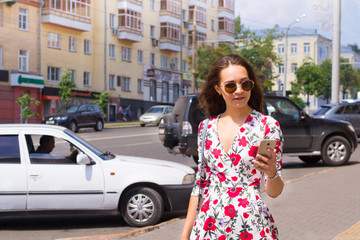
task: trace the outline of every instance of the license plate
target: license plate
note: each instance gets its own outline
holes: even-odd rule
[[[55,124],[55,121],[46,121],[46,124]]]
[[[161,128],[160,130],[159,128],[159,134],[164,134],[165,133],[165,129]]]

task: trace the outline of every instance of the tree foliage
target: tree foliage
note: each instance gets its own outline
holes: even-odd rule
[[[62,102],[67,103],[71,101],[72,100],[71,95],[71,93],[72,89],[76,87],[75,83],[73,82],[71,78],[72,74],[72,70],[70,70],[65,73],[61,75],[61,80],[58,85],[59,89],[59,95]]]
[[[106,113],[107,111],[106,112],[108,101],[109,93],[106,91],[105,91],[98,94],[96,94],[95,97],[96,99],[91,101],[91,103],[95,104],[100,106],[100,110],[103,111],[105,119],[107,115]]]
[[[37,106],[41,103],[38,101],[31,97],[29,93],[25,93],[24,95],[16,99],[16,103],[20,104],[21,106],[21,111],[20,115],[25,121],[26,124],[28,120],[28,119],[33,116],[38,117],[39,115],[39,113],[31,111],[31,106],[35,105]]]

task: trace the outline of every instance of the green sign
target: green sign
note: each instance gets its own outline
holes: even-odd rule
[[[38,79],[28,78],[22,77],[20,74],[18,77],[18,83],[20,84],[24,83],[35,84],[44,85],[44,80],[42,79]]]

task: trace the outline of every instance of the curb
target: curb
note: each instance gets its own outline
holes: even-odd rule
[[[79,237],[63,238],[55,239],[58,240],[114,240],[126,238],[141,235],[139,234],[144,234],[148,232],[156,230],[163,226],[176,221],[180,220],[180,218],[175,218],[168,221],[155,225],[141,228],[130,231],[126,233],[110,234],[103,235],[85,236]]]

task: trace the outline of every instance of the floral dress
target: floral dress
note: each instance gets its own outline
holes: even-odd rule
[[[203,169],[201,173],[199,171],[201,162],[200,160],[195,184],[191,194],[196,196],[200,196],[205,199],[195,221],[191,234],[190,239],[194,240],[213,239],[221,240],[254,239],[278,239],[278,231],[276,226],[267,206],[262,199],[260,192],[260,182],[264,175],[263,173],[255,169],[252,163],[256,156],[260,142],[264,139],[273,139],[277,140],[276,146],[277,168],[280,174],[281,166],[281,157],[283,142],[282,134],[279,124],[274,118],[262,114],[253,110],[239,129],[237,134],[227,154],[222,147],[218,135],[217,126],[220,115],[210,120],[207,128],[204,154]],[[203,122],[199,124],[198,147],[199,156],[201,156],[201,144],[203,129]]]

